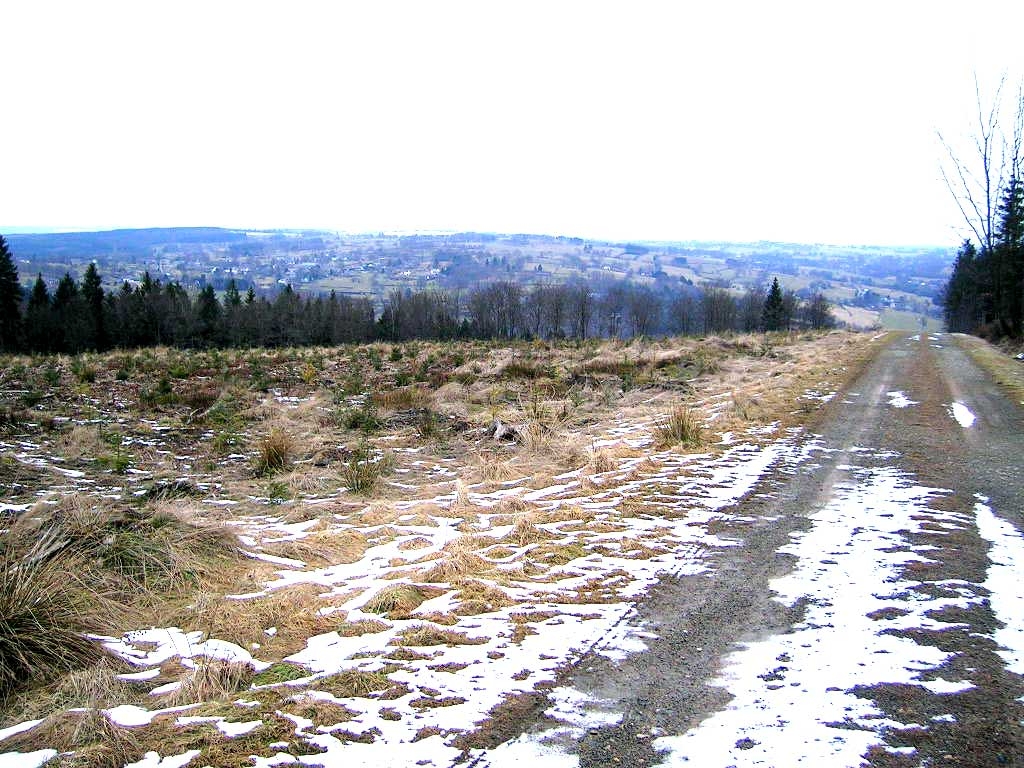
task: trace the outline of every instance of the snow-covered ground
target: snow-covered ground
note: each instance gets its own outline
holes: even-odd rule
[[[950,492],[921,486],[899,471],[871,461],[872,466],[844,465],[834,497],[812,516],[812,529],[794,535],[792,543],[781,550],[798,558],[793,572],[770,583],[777,599],[789,607],[802,600],[806,606],[805,618],[789,632],[742,646],[725,659],[723,673],[712,683],[727,690],[730,704],[683,734],[652,733],[654,749],[664,754],[662,765],[738,768],[745,766],[860,766],[869,747],[909,754],[913,749],[886,747],[883,730],[928,725],[893,722],[867,698],[856,696],[852,689],[888,683],[917,686],[939,695],[972,688],[971,681],[945,679],[936,671],[952,654],[897,634],[902,629],[948,629],[950,625],[931,618],[934,612],[950,607],[969,608],[990,592],[993,611],[1004,625],[993,634],[1010,671],[1024,672],[1024,601],[1017,588],[1024,576],[1024,540],[1014,527],[997,517],[982,499],[976,506],[974,523],[965,515],[940,511],[928,505]],[[906,577],[901,567],[914,562],[929,563],[929,546],[911,542],[926,520],[931,528],[974,526],[991,545],[988,575],[984,585],[948,584],[950,596],[932,596]],[[495,768],[529,761],[540,766],[577,766],[579,758],[564,751],[565,735],[580,737],[586,729],[617,723],[621,715],[569,687],[553,691],[553,701],[574,701],[578,709],[566,726],[520,737],[487,755],[482,764]],[[949,713],[936,715],[936,721],[955,717]],[[559,717],[558,704],[546,714]]]

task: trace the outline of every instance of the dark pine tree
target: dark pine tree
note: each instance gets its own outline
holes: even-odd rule
[[[995,249],[998,253],[997,266],[1000,271],[997,281],[996,309],[1002,334],[1014,337],[1021,337],[1024,308],[1024,181],[1013,175],[1009,181],[998,211],[998,224]]]
[[[764,303],[762,314],[762,326],[765,331],[775,331],[784,330],[786,326],[786,310],[784,298],[777,278],[773,278],[773,282]]]
[[[101,351],[108,347],[108,337],[104,313],[104,292],[102,286],[102,280],[94,263],[90,263],[84,275],[81,287],[81,293],[84,301],[88,327],[88,339],[87,344],[90,348]]]
[[[53,350],[53,339],[54,323],[50,297],[47,285],[39,273],[30,294],[26,312],[25,323],[26,344],[29,350],[35,352],[48,352]]]
[[[22,327],[21,308],[22,292],[13,258],[5,239],[0,234],[0,351],[15,351],[20,347],[22,339]]]

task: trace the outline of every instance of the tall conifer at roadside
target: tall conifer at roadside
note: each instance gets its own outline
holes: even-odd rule
[[[22,322],[21,311],[22,290],[18,278],[17,270],[11,253],[4,237],[0,234],[0,351],[13,351],[19,348],[21,343]]]

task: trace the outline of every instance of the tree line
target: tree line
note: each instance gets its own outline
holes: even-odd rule
[[[958,251],[951,276],[945,290],[943,306],[946,325],[950,331],[978,334],[994,338],[1005,336],[1019,338],[1022,334],[1024,318],[1024,190],[1021,179],[1012,177],[998,208],[998,216],[991,241],[983,243],[980,248],[970,240],[965,240]]]
[[[155,280],[146,272],[138,284],[124,283],[114,290],[105,290],[95,264],[89,265],[80,283],[67,273],[52,290],[39,275],[30,291],[23,292],[9,248],[0,235],[0,350],[36,353],[69,353],[162,345],[185,348],[324,345],[379,340],[482,338],[575,338],[786,330],[796,328],[827,328],[833,324],[828,301],[819,293],[804,299],[780,287],[776,278],[769,288],[751,288],[740,296],[725,287],[698,288],[687,284],[662,287],[612,280],[601,283],[542,284],[527,288],[513,281],[493,282],[465,291],[435,289],[391,291],[378,314],[371,299],[335,294],[302,297],[287,285],[273,297],[258,295],[251,285],[243,292],[233,279],[219,298],[211,285],[191,294],[178,283]]]
[[[943,170],[947,185],[972,236],[964,241],[957,253],[952,272],[942,297],[945,323],[949,331],[973,333],[992,338],[1007,337],[1020,338],[1024,329],[1024,150],[1024,86],[1022,82],[1015,104],[1015,113],[1008,127],[1000,123],[1004,112],[999,100],[1006,80],[998,85],[990,108],[984,110],[979,88],[977,95],[977,125],[973,138],[973,147],[977,154],[968,162],[955,155],[948,147],[950,167]]]

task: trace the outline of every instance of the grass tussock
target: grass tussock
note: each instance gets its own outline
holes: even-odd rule
[[[335,631],[342,637],[352,637],[383,632],[391,628],[392,625],[382,621],[373,619],[365,619],[352,622],[348,621],[343,621],[336,627]]]
[[[505,591],[498,587],[476,580],[467,580],[461,584],[458,592],[455,597],[460,603],[454,610],[457,615],[467,616],[493,612],[517,603]]]
[[[534,544],[554,538],[554,534],[544,530],[535,525],[532,516],[528,516],[524,515],[517,518],[512,531],[508,535],[505,539],[505,541],[516,546],[521,547]]]
[[[79,574],[102,591],[135,592],[134,602],[139,602],[140,592],[156,597],[163,593],[190,590],[216,575],[219,570],[239,557],[236,537],[224,526],[197,524],[176,513],[169,504],[140,509],[66,497],[58,505],[46,508],[36,515],[20,518],[10,531],[3,548],[11,556],[45,560],[66,556],[79,562]]]
[[[85,633],[102,630],[110,615],[104,615],[104,607],[110,602],[79,579],[80,564],[68,557],[32,561],[31,556],[20,560],[0,556],[0,699],[24,684],[56,678],[63,674],[98,662],[103,655],[99,646],[85,637]]]
[[[99,456],[106,449],[106,445],[102,439],[101,433],[98,427],[92,426],[76,425],[61,441],[61,448],[63,455],[70,459],[76,460],[93,459]]]
[[[363,495],[369,495],[376,487],[378,482],[384,473],[389,469],[390,463],[386,456],[377,455],[364,443],[352,451],[350,456],[341,469],[341,479],[346,488],[353,493]]]
[[[431,393],[427,388],[419,385],[410,385],[373,393],[373,402],[382,409],[393,411],[416,409],[427,409],[432,403]]]
[[[296,651],[305,645],[305,639],[314,634],[330,630],[330,622],[317,611],[324,604],[320,597],[324,588],[314,584],[303,584],[274,591],[266,595],[243,600],[229,599],[217,592],[199,592],[181,615],[168,617],[185,629],[202,631],[212,636],[247,648],[254,642],[259,642],[269,650],[275,649],[279,652]],[[271,627],[277,628],[277,635],[268,639],[264,631]]]
[[[496,543],[490,538],[480,539],[474,536],[464,536],[448,543],[443,547],[440,559],[424,572],[422,579],[428,583],[449,583],[456,582],[468,576],[485,572],[492,568],[491,564],[477,554],[474,550],[481,546]]]
[[[602,474],[617,469],[618,464],[610,451],[603,449],[598,449],[592,451],[589,455],[589,460],[587,464],[587,471],[591,474]]]
[[[663,447],[668,447],[678,445],[693,447],[701,444],[703,440],[703,427],[697,414],[693,409],[681,406],[673,408],[666,420],[655,428],[656,442]]]
[[[436,596],[441,593],[437,589],[409,583],[398,583],[384,588],[373,595],[361,610],[371,613],[387,615],[391,619],[405,618],[414,611],[429,598]]]
[[[259,477],[269,476],[285,470],[289,465],[293,457],[295,445],[292,437],[282,429],[274,427],[256,443],[257,454],[254,463],[254,473]]]
[[[175,706],[213,701],[223,701],[250,687],[256,673],[252,664],[210,659],[200,663],[182,679],[180,687],[166,696],[167,705]]]
[[[359,530],[346,530],[337,532],[318,531],[300,539],[290,539],[283,541],[263,542],[263,550],[273,555],[300,560],[307,563],[322,565],[326,563],[357,563],[364,555],[368,545],[366,536]]]
[[[347,722],[358,716],[357,712],[334,702],[315,698],[309,695],[298,697],[287,705],[282,711],[312,721],[313,727],[330,732],[334,727]]]
[[[53,712],[71,709],[97,709],[108,708],[123,704],[140,704],[149,696],[146,686],[132,683],[118,678],[119,674],[132,671],[127,664],[112,656],[103,656],[98,661],[80,669],[73,670],[43,686],[20,691],[3,702],[5,713],[0,719],[0,728],[27,721],[42,719]]]
[[[54,765],[78,768],[106,768],[110,766],[121,766],[139,760],[143,755],[145,750],[139,743],[133,730],[113,724],[98,708],[83,711],[55,713],[34,728],[4,740],[2,746],[5,751],[26,752],[49,748],[64,754],[75,753],[69,762],[59,762]]]
[[[473,474],[477,480],[488,482],[506,482],[515,478],[517,474],[511,460],[501,460],[495,453],[478,453],[473,460]]]
[[[398,637],[390,642],[395,645],[422,647],[437,646],[443,645],[450,646],[483,644],[487,642],[487,638],[471,638],[467,634],[429,624],[422,624],[410,627],[400,632]]]
[[[380,671],[374,672],[356,669],[350,669],[313,681],[310,686],[316,690],[331,694],[337,698],[366,697],[376,692],[384,691],[392,687],[392,682],[385,673]]]

